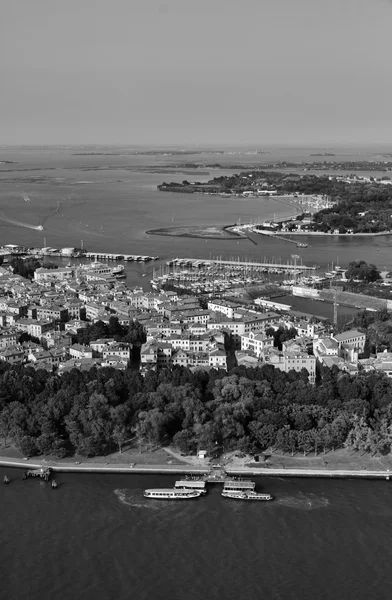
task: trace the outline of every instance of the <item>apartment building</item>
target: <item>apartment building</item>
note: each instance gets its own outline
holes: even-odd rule
[[[307,369],[309,376],[309,382],[314,384],[316,373],[316,358],[305,353],[287,352],[280,351],[276,349],[269,349],[264,354],[264,360],[266,364],[270,364],[276,368],[278,368],[286,373],[292,370],[299,372],[303,369]]]
[[[267,348],[273,348],[274,344],[274,338],[266,336],[264,333],[260,333],[253,331],[248,332],[240,335],[241,341],[241,350],[251,350],[259,358]]]
[[[35,270],[34,275],[34,279],[36,282],[55,281],[60,281],[69,280],[74,277],[74,267],[66,267],[54,269],[47,269],[42,267]]]
[[[50,319],[51,320],[64,322],[68,320],[68,309],[60,306],[53,305],[51,306],[38,306],[36,309],[37,319],[40,320]]]
[[[93,350],[91,347],[79,344],[73,344],[69,349],[69,353],[71,358],[87,358],[92,359],[93,357]]]
[[[22,364],[25,360],[25,354],[22,347],[18,345],[10,346],[6,348],[0,350],[0,360],[1,360],[10,364]]]
[[[129,361],[131,358],[131,344],[119,343],[114,342],[105,346],[102,350],[102,356],[104,360],[107,360],[116,357],[122,360]]]
[[[339,345],[339,349],[343,344],[349,344],[354,346],[358,349],[359,353],[362,353],[364,349],[366,340],[366,335],[358,330],[349,330],[342,333],[334,335],[333,337]]]

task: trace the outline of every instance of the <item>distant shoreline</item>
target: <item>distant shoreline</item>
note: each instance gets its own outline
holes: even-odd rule
[[[392,235],[392,231],[388,231],[372,233],[336,233],[314,232],[285,232],[279,231],[277,235],[284,236],[290,236],[294,235],[299,236],[321,236],[332,237],[336,236],[345,237],[371,237]],[[254,232],[257,233],[257,231]]]

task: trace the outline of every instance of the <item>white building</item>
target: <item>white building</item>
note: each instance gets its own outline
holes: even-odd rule
[[[274,337],[267,337],[264,333],[260,333],[253,331],[251,331],[248,333],[241,334],[241,350],[250,350],[254,352],[257,357],[260,357],[264,351],[269,348],[273,348],[274,342]]]

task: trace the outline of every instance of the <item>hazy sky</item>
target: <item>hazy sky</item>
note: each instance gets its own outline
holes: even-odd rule
[[[0,17],[0,143],[106,143],[141,144],[232,143],[271,144],[392,142],[392,0],[2,0]]]

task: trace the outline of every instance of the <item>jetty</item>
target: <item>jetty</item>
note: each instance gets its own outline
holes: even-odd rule
[[[255,230],[254,233],[256,233],[260,235],[262,235],[285,242],[294,244],[298,247],[306,248],[309,245],[305,243],[301,243],[295,240],[289,239],[291,238],[281,236],[276,233],[275,231],[261,230]]]
[[[51,467],[39,467],[41,468],[36,468],[28,470],[25,474],[27,479],[28,478],[33,478],[37,477],[46,480],[44,481],[49,481],[51,475],[51,471],[52,471]]]
[[[166,262],[166,266],[185,266],[193,268],[207,267],[209,266],[219,268],[230,267],[238,269],[249,270],[269,271],[272,269],[285,272],[290,271],[314,271],[319,268],[315,265],[311,266],[301,264],[300,266],[296,261],[267,261],[261,262],[241,259],[238,256],[238,259],[221,259],[223,258],[209,259],[175,258]]]

